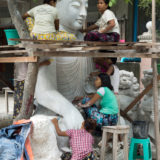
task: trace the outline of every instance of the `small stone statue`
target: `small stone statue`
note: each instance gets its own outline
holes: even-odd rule
[[[139,42],[152,42],[152,21],[148,21],[150,22],[147,22],[146,27],[148,31],[149,32],[144,32],[143,34],[138,36]]]

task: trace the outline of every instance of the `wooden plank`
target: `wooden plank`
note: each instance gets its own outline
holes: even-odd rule
[[[51,56],[60,57],[132,57],[149,58],[160,58],[160,53],[156,54],[140,53],[134,53],[136,52],[130,53],[119,52],[115,53],[111,53],[105,52],[107,53],[99,52],[92,52],[94,51],[90,52],[80,51],[79,52],[75,51],[71,52],[63,51],[58,52],[54,51],[35,51],[34,54],[35,56],[39,56],[41,57],[46,56],[53,57]]]
[[[156,79],[157,75],[157,60],[155,59],[153,59],[153,65],[152,63],[153,71],[153,93],[154,109],[154,123],[155,131],[154,129],[156,144],[156,159],[159,160],[160,160],[160,139],[159,122],[159,115],[158,98],[158,88],[157,77]],[[156,42],[156,0],[152,0],[152,42]],[[155,46],[154,44],[153,47]]]
[[[134,46],[99,46],[95,47],[84,47],[83,51],[84,50],[87,51],[100,50],[124,50],[135,49],[138,47]]]
[[[12,48],[16,48],[20,46],[18,45],[0,45],[0,49],[9,48],[9,49]]]
[[[36,48],[41,49],[46,49],[51,48],[52,49],[62,47],[62,44],[61,43],[57,44],[32,44],[26,43],[28,44],[24,43],[26,44],[20,44],[19,47],[29,47],[33,49],[38,49]]]
[[[124,111],[120,109],[120,115],[126,119],[131,123],[134,121],[124,112]]]
[[[119,45],[117,44],[122,45],[132,45],[136,44],[136,42],[127,42],[123,43],[117,42],[106,42],[92,41],[69,41],[71,40],[67,41],[63,41],[51,40],[40,40],[26,39],[11,39],[9,40],[20,41],[34,42],[45,43],[62,43],[67,44],[65,43],[76,44],[87,44],[92,45],[90,44],[95,45]],[[138,42],[138,43],[143,44],[146,42]]]
[[[33,111],[33,107],[34,95],[35,88],[37,77],[38,69],[39,67],[38,62],[36,63],[28,63],[28,67],[27,74],[25,80],[23,96],[23,100],[21,109],[19,114],[14,121],[16,121],[22,119],[29,119],[32,115]],[[20,37],[22,38],[26,38],[30,39],[30,36],[26,26],[18,9],[17,3],[16,0],[7,0],[8,7],[11,17],[12,21],[16,28]],[[27,50],[28,54],[28,56],[33,56],[33,49],[31,49],[28,47],[24,48]]]
[[[71,50],[75,50],[73,48],[77,47],[75,48],[79,47],[83,50],[87,51],[94,50],[126,50],[133,49],[137,49],[137,47],[135,46],[104,46],[90,47],[86,47],[86,45],[64,45],[60,43],[61,44],[28,44],[26,45],[25,43],[24,47],[28,46],[28,47],[36,49],[38,48],[39,49],[50,49],[63,48],[63,49],[67,48]],[[71,48],[68,48],[69,46]]]
[[[132,109],[137,103],[140,99],[141,100],[142,97],[152,89],[153,85],[153,83],[149,84],[143,91],[143,92],[140,93],[129,105],[124,111],[126,113]]]
[[[6,51],[0,51],[0,55],[5,54],[16,54],[14,55],[19,54],[27,53],[27,51],[25,50],[8,50]]]
[[[158,99],[158,88],[157,77],[156,79],[157,75],[157,59],[153,59],[153,95],[154,111],[154,122],[155,132],[156,148],[156,156],[157,158],[155,159],[160,160],[160,138],[159,123],[159,114]]]
[[[62,45],[83,45],[85,44],[91,46],[113,46],[113,44],[116,48],[116,45],[125,46],[129,46],[144,47],[150,48],[153,45],[153,43],[140,42],[136,43],[138,42],[127,42],[123,43],[117,42],[103,42],[93,41],[95,42],[91,41],[93,42],[89,41],[64,41],[48,40],[40,40],[24,39],[9,39],[12,40],[21,41],[34,42],[44,44],[49,44],[62,43]],[[154,43],[154,46],[155,45],[160,46],[160,43]]]
[[[68,48],[64,47],[66,48],[57,48],[56,51],[68,51],[66,52],[75,51],[83,51],[83,48],[81,47],[76,47]]]
[[[45,44],[55,43],[59,43],[68,44],[66,43],[75,44],[87,44],[92,45],[93,43],[93,47],[95,45],[122,45],[124,46],[127,45],[125,46],[129,45],[142,46],[146,46],[151,47],[153,44],[152,42],[127,42],[123,43],[119,42],[107,42],[91,41],[68,41],[62,40],[64,41],[50,40],[41,40],[25,39],[11,39],[9,40],[20,41],[35,42],[44,43],[42,44],[46,43]],[[155,44],[153,45],[160,46],[160,43],[156,42],[158,43],[153,43]]]
[[[160,46],[160,43],[158,42],[152,42],[154,43],[150,42],[145,43],[147,42],[143,43],[140,43],[138,42],[133,45],[138,46],[145,46],[152,47],[153,45],[156,46]]]
[[[0,59],[0,63],[12,63],[25,62],[37,62],[37,57],[1,57]]]

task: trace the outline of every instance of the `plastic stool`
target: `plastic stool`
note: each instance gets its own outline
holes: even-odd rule
[[[129,153],[129,160],[143,159],[146,160],[152,160],[152,156],[151,149],[150,140],[149,138],[145,139],[139,139],[133,138],[132,137],[131,142]],[[137,155],[138,144],[142,144],[143,148],[143,156],[141,156]]]

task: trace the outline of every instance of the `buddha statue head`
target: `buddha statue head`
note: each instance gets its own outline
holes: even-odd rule
[[[66,31],[71,33],[75,33],[80,29],[81,29],[85,20],[87,15],[88,1],[89,0],[58,0],[56,6],[57,10],[58,8],[60,23],[60,30],[62,31]]]

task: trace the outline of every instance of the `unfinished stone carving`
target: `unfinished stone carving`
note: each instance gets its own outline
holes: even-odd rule
[[[76,96],[84,95],[85,91],[84,90],[84,83],[85,79],[92,70],[93,69],[92,60],[91,58],[79,57],[62,57],[64,58],[59,57],[61,58],[56,58],[57,72],[57,87],[61,94],[63,94],[67,99],[72,100]],[[56,6],[59,12],[60,20],[60,30],[75,34],[77,38],[77,40],[83,40],[83,34],[79,31],[83,26],[84,23],[86,19],[87,14],[88,0],[79,0],[81,1],[75,0],[58,0]]]
[[[120,78],[119,95],[120,107],[121,109],[125,109],[134,99],[139,93],[139,84],[136,77],[134,76],[133,72],[129,72],[124,70],[120,70]],[[132,113],[134,109],[131,112],[130,110],[129,115],[132,116]]]
[[[33,126],[33,130],[30,137],[32,150],[34,155],[34,160],[45,160],[43,159],[50,160],[61,160],[60,155],[61,157],[61,153],[59,150],[57,145],[57,141],[55,131],[55,129],[51,122],[49,118],[45,116],[42,116],[38,115],[40,116],[35,116],[31,118],[32,121],[34,125]]]
[[[82,124],[83,118],[80,113],[65,97],[71,100],[76,96],[84,94],[84,81],[86,76],[91,72],[92,66],[92,60],[89,58],[58,58],[52,57],[51,65],[41,67],[39,70],[36,87],[35,94],[36,99],[38,104],[41,105],[64,117],[59,121],[59,125],[62,130],[72,129],[76,129],[80,128],[81,124]],[[63,146],[67,146],[68,139],[64,138],[58,137],[57,141],[59,148],[54,141],[52,145],[49,143],[52,143],[51,139],[55,140],[56,133],[53,126],[49,119],[55,117],[53,116],[49,117],[45,115],[45,118],[38,117],[34,118],[33,116],[33,122],[38,131],[33,132],[32,146],[34,147],[34,156],[40,148],[39,156],[44,157],[41,159],[48,159],[48,155],[42,153],[48,151],[48,147],[52,147],[56,149],[51,153],[55,156],[60,154],[59,150]],[[80,0],[73,0],[75,1],[67,0],[59,0],[57,3],[57,7],[59,11],[60,15],[60,30],[66,31],[70,33],[74,33],[77,37],[77,39],[83,39],[83,36],[77,31],[81,28],[86,17],[88,1],[84,0],[78,1]],[[46,141],[41,148],[35,147],[40,143],[36,144],[42,137],[36,137],[36,132],[42,132],[44,137]],[[46,137],[44,130],[46,130],[48,127],[50,134]],[[53,158],[53,160],[59,160],[54,158]],[[61,92],[64,96],[60,95]],[[57,87],[60,92],[57,91]]]

